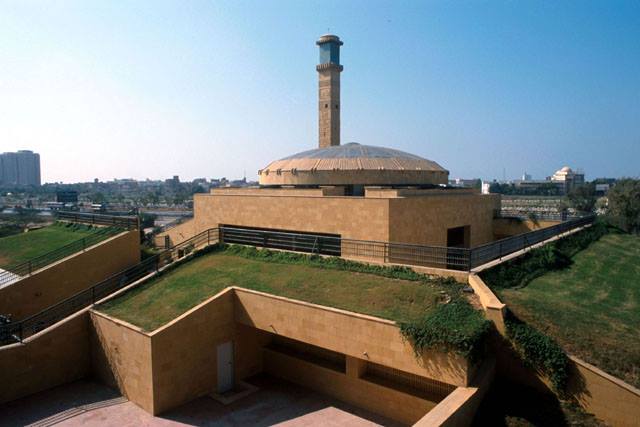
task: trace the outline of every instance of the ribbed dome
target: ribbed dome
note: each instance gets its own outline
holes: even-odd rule
[[[273,162],[259,172],[261,185],[348,185],[352,184],[375,185],[407,185],[446,184],[449,172],[435,162],[398,150],[387,148],[349,143],[344,145],[310,150],[295,154]]]

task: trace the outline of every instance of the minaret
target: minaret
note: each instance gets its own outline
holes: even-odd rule
[[[340,145],[340,77],[343,67],[340,63],[339,53],[340,47],[343,43],[337,36],[328,34],[320,37],[316,43],[319,47],[320,51],[320,62],[316,68],[319,74],[319,147],[323,148]]]

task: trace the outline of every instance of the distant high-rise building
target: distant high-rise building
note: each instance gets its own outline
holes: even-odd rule
[[[0,184],[7,186],[23,186],[28,185],[41,186],[40,159],[40,155],[28,150],[21,150],[17,152],[6,152],[0,155]]]

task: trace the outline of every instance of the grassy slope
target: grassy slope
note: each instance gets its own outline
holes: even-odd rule
[[[500,296],[519,317],[553,336],[569,352],[640,388],[640,334],[637,329],[640,324],[640,237],[623,234],[608,234],[573,257],[573,265],[566,269],[545,274],[521,289],[497,289]]]
[[[82,225],[76,225],[66,226],[59,223],[36,230],[5,237],[0,239],[0,267],[4,267],[20,263],[44,254],[94,233],[99,232],[100,228],[92,228]]]
[[[100,307],[101,311],[139,326],[147,330],[153,330],[174,318],[228,286],[234,285],[323,305],[359,312],[399,321],[408,321],[420,318],[437,304],[439,289],[433,285],[419,282],[394,279],[368,274],[319,268],[303,265],[281,264],[250,259],[219,253],[200,257]]]

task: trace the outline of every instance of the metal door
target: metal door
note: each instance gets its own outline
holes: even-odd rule
[[[223,393],[232,390],[234,385],[234,377],[233,372],[234,368],[233,363],[233,342],[227,342],[217,346],[217,393]]]

